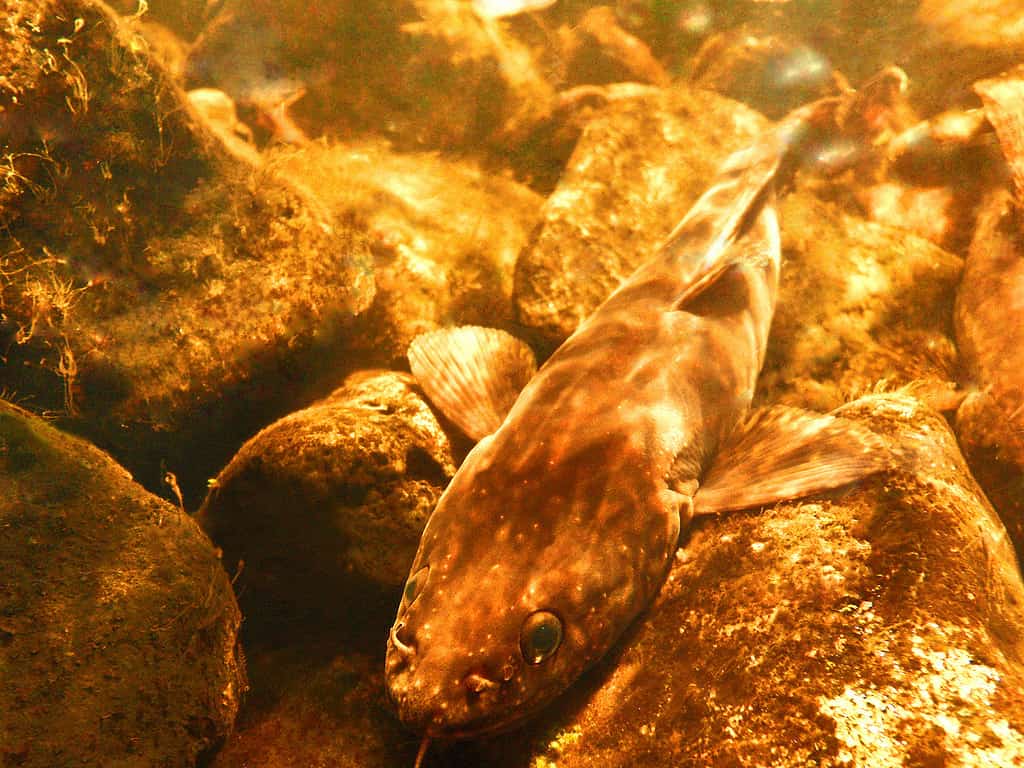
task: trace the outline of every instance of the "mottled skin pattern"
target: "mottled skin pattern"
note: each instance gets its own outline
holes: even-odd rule
[[[728,176],[700,200],[668,245],[624,283],[549,360],[525,388],[500,429],[479,442],[459,470],[427,524],[411,574],[429,566],[413,600],[404,598],[388,642],[387,687],[404,723],[433,737],[464,737],[509,728],[551,700],[607,651],[637,614],[650,603],[664,579],[682,529],[689,520],[692,495],[721,438],[747,411],[763,357],[776,297],[779,252],[777,224],[767,191],[780,160],[774,151],[752,163],[760,167]],[[735,203],[741,197],[741,214],[752,212],[742,238],[728,246],[727,255],[738,262],[697,297],[678,307],[694,270],[724,226],[741,231]],[[525,618],[538,609],[552,612],[562,621],[565,636],[553,656],[536,665],[527,664],[519,647]]]
[[[1024,219],[1015,208],[1009,195],[1001,195],[989,202],[979,219],[976,236],[966,259],[965,270],[956,304],[956,337],[965,370],[981,391],[964,403],[964,410],[986,409],[984,401],[992,403],[1000,415],[991,438],[1012,461],[1024,468],[1024,241],[1020,227]]]

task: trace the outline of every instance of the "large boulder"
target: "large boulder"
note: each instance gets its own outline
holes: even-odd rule
[[[241,619],[229,580],[211,543],[187,514],[143,490],[110,457],[82,440],[63,434],[41,419],[0,400],[0,622],[0,764],[36,768],[73,765],[130,768],[161,765],[192,766],[219,747],[231,729],[246,682],[237,636]]]
[[[291,179],[315,179],[317,195],[329,212],[365,233],[374,262],[376,297],[371,307],[345,332],[345,348],[333,386],[354,369],[403,366],[406,350],[413,337],[442,325],[473,323],[514,329],[515,323],[512,274],[516,260],[537,223],[544,199],[528,187],[502,175],[489,173],[476,162],[424,152],[398,152],[381,140],[339,144],[315,142],[300,149],[269,151],[265,162]]]
[[[250,622],[264,625],[278,620],[281,609],[336,613],[342,609],[340,595],[358,595],[351,607],[357,611],[367,584],[394,589],[404,583],[423,525],[455,470],[452,446],[408,374],[380,371],[355,374],[326,398],[275,422],[250,439],[217,477],[198,515],[204,528],[222,549],[229,569],[244,561],[244,570],[238,582]]]

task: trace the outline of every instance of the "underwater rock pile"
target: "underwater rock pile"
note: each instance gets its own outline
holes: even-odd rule
[[[1024,758],[1024,591],[1017,559],[1024,550],[1024,415],[1022,274],[1021,3],[906,3],[727,0],[666,3],[559,0],[529,12],[468,0],[375,0],[334,4],[171,1],[7,0],[0,38],[0,495],[0,765],[410,766],[419,738],[401,728],[384,691],[384,648],[425,520],[473,443],[432,405],[408,372],[406,349],[418,335],[454,324],[498,327],[530,343],[542,361],[662,242],[722,165],[794,106],[859,85],[892,63],[905,68],[911,87],[886,110],[871,114],[873,146],[818,145],[813,161],[832,176],[796,175],[779,206],[783,255],[779,298],[754,403],[839,411],[874,432],[897,459],[892,469],[839,491],[695,522],[654,604],[591,672],[515,733],[430,747],[423,766],[1018,765]]]
[[[214,446],[221,435],[244,428],[245,409],[287,389],[288,368],[326,353],[339,329],[370,304],[375,288],[366,237],[329,213],[303,184],[229,156],[191,108],[181,89],[148,53],[146,40],[131,31],[101,2],[6,3],[8,30],[0,40],[0,52],[8,70],[2,95],[5,178],[0,219],[6,240],[0,284],[4,312],[0,331],[7,355],[0,386],[34,400],[35,408],[67,413],[97,442],[112,449],[150,484],[159,484],[161,460],[180,466],[197,445]]]

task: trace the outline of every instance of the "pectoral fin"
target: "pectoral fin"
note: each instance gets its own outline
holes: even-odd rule
[[[473,326],[462,326],[438,330],[420,335],[411,343],[407,353],[412,373],[433,405],[470,437],[477,440],[497,430],[523,388],[536,372],[536,362],[532,351],[526,344],[507,333],[496,329]]]
[[[891,456],[880,439],[861,425],[835,417],[782,406],[757,410],[724,441],[694,498],[694,514],[705,514],[756,507],[796,498],[846,485],[890,466]]]

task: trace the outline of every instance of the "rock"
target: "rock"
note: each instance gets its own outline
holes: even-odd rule
[[[544,199],[524,185],[499,175],[490,175],[474,162],[439,158],[435,153],[398,153],[379,141],[340,146],[315,143],[301,149],[269,153],[266,163],[291,178],[315,179],[320,198],[331,213],[367,233],[375,264],[376,300],[347,334],[346,358],[359,360],[360,367],[393,367],[404,365],[406,348],[416,335],[443,325],[480,324],[514,330],[516,326],[512,301],[514,264],[537,222]]]
[[[266,113],[267,102],[285,81],[300,85],[305,95],[292,108],[296,122],[311,137],[327,134],[386,136],[402,148],[463,148],[478,152],[482,145],[504,150],[550,113],[555,90],[544,80],[526,48],[507,33],[500,22],[476,14],[469,3],[456,0],[388,0],[310,7],[308,3],[230,0],[206,28],[191,53],[188,87],[206,86],[224,89],[240,105],[249,104]]]
[[[189,496],[227,458],[232,436],[251,433],[260,404],[280,409],[297,385],[295,374],[338,349],[342,331],[374,298],[373,274],[366,240],[347,223],[330,215],[307,185],[231,157],[208,131],[183,94],[148,54],[146,45],[101,3],[90,0],[40,0],[32,3],[7,3],[8,32],[0,39],[0,55],[7,64],[0,104],[0,130],[5,134],[5,184],[0,196],[0,223],[7,241],[0,284],[4,313],[0,328],[6,363],[0,370],[0,386],[32,399],[34,408],[68,414],[72,425],[112,451],[150,488],[158,487],[165,463],[179,474]]]
[[[967,256],[963,279],[957,297],[955,319],[956,336],[965,378],[970,392],[956,413],[957,435],[974,471],[1002,517],[1019,551],[1024,554],[1024,308],[1020,300],[1024,286],[1024,252],[1021,247],[1022,216],[1006,191],[991,194],[979,216],[977,228]]]
[[[1024,586],[1006,532],[970,474],[942,417],[906,395],[868,396],[843,408],[843,415],[870,425],[901,453],[900,469],[842,493],[697,521],[656,602],[612,658],[530,727],[528,756],[518,753],[523,733],[452,750],[448,759],[492,765],[626,766],[735,765],[808,766],[1017,765],[1024,757]]]
[[[564,340],[599,303],[652,252],[701,193],[718,165],[728,154],[750,141],[767,124],[758,114],[741,105],[708,92],[679,87],[668,91],[646,90],[636,97],[615,99],[587,124],[557,187],[545,203],[536,235],[515,266],[515,300],[519,319],[552,348]]]
[[[936,32],[947,46],[959,46],[979,49],[979,56],[1011,55],[1015,50],[1018,56],[1024,41],[1024,27],[1021,23],[1022,4],[1016,0],[968,0],[951,6],[938,0],[921,0],[917,8],[917,20]],[[958,70],[964,66],[958,60]]]
[[[760,39],[783,38],[795,45],[810,47],[853,83],[861,83],[882,68],[897,63],[905,70],[912,84],[911,101],[921,116],[930,116],[946,109],[976,105],[970,89],[975,81],[1019,64],[1024,28],[1019,22],[1023,8],[1020,0],[970,0],[958,3],[933,0],[894,3],[877,0],[855,3],[790,0],[786,2],[703,2],[684,0],[659,15],[655,28],[648,26],[639,33],[653,45],[655,55],[666,58],[684,72],[692,71],[690,56],[695,35],[711,38],[721,35],[740,44],[720,47],[715,68],[721,71],[747,71],[751,80],[771,73],[772,57],[767,57],[763,71],[748,65],[756,62],[759,45],[745,46],[742,38]],[[766,94],[747,89],[748,96],[763,101]],[[727,82],[741,84],[731,78]]]
[[[901,230],[869,222],[806,194],[794,194],[781,202],[779,214],[782,229],[784,257],[777,308],[757,396],[760,403],[783,403],[828,411],[861,394],[913,385],[920,396],[942,403],[950,396],[956,375],[956,351],[947,333],[954,295],[963,260],[924,239]]]
[[[155,0],[151,2],[144,0],[113,0],[108,4],[116,11],[126,16],[134,16],[148,23],[152,22],[169,28],[184,40],[192,42],[198,34],[209,11],[210,5],[204,0]]]
[[[1014,184],[1015,193],[1018,200],[1024,199],[1024,120],[1020,108],[1021,99],[1024,94],[1024,65],[1020,65],[1010,72],[1004,73],[998,77],[977,82],[973,87],[984,103],[984,115],[995,130],[1006,165]],[[1024,30],[1022,30],[1022,41],[1024,41]]]
[[[1005,176],[1005,163],[993,144],[991,127],[983,110],[973,108],[964,110],[949,110],[924,121],[915,120],[905,111],[906,122],[893,121],[890,140],[885,143],[884,152],[879,146],[867,159],[876,167],[862,170],[852,192],[869,220],[914,232],[957,254],[965,251],[972,237],[978,208],[983,198],[994,185],[1001,185]]]
[[[204,528],[222,549],[229,570],[245,561],[239,584],[249,622],[263,623],[297,607],[307,611],[340,611],[339,594],[362,593],[366,583],[395,589],[404,583],[425,521],[455,470],[451,444],[407,373],[367,372],[353,375],[329,397],[274,423],[249,440],[219,475],[198,515]],[[359,594],[353,608],[358,614],[364,594]]]
[[[963,199],[952,186],[915,187],[895,182],[882,182],[857,191],[857,196],[864,206],[866,217],[872,221],[913,232],[955,253],[962,251],[957,246],[962,243],[965,228]]]
[[[287,768],[291,766],[331,765],[346,768],[411,768],[417,749],[417,739],[403,730],[388,708],[383,683],[383,657],[379,645],[393,616],[395,594],[387,615],[378,615],[373,600],[364,600],[364,608],[375,614],[371,618],[361,611],[356,622],[343,614],[334,624],[347,624],[351,626],[329,632],[316,625],[292,625],[288,645],[252,643],[246,647],[253,689],[246,701],[245,713],[230,741],[211,763],[210,768]]]
[[[143,490],[106,454],[10,404],[0,401],[0,620],[0,763],[25,768],[63,766],[192,766],[219,746],[231,729],[245,683],[243,663],[235,639],[241,619],[229,581],[210,542],[187,515]]]
[[[585,11],[573,26],[565,25],[559,28],[563,69],[562,79],[570,85],[628,82],[648,83],[664,87],[670,85],[670,77],[660,62],[654,58],[646,44],[622,28],[614,10],[608,6],[596,6]]]
[[[783,35],[753,33],[742,25],[718,33],[708,38],[694,57],[691,76],[694,85],[718,92],[755,108],[774,119],[779,119],[794,108],[834,92],[836,85],[831,64],[823,54],[808,45]]]
[[[188,56],[189,46],[173,29],[153,19],[147,13],[141,15],[135,14],[123,17],[124,29],[134,32],[133,43],[140,51],[144,49],[147,57],[156,60],[168,77],[178,84],[182,81]]]

